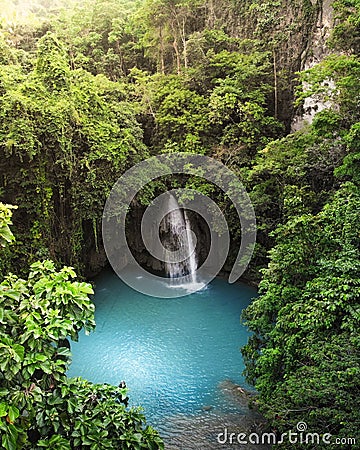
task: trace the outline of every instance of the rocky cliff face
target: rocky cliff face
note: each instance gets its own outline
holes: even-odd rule
[[[147,268],[151,271],[165,275],[165,267],[164,262],[160,261],[151,255],[145,246],[141,234],[141,221],[144,210],[142,207],[136,207],[131,213],[131,217],[130,221],[132,226],[127,228],[127,235],[128,243],[134,257],[140,265]],[[188,216],[191,223],[191,228],[197,238],[196,254],[199,267],[207,257],[210,245],[210,234],[209,229],[204,220],[194,213],[188,210]],[[160,230],[160,239],[162,239],[161,232]]]
[[[300,69],[305,70],[313,66],[321,61],[326,56],[330,53],[329,49],[327,48],[326,43],[330,35],[330,33],[334,25],[334,14],[332,6],[332,0],[323,0],[320,4],[316,24],[311,35],[308,40],[308,47],[302,56],[303,56]]]
[[[294,0],[272,1],[268,0],[261,2],[245,2],[244,7],[245,14],[239,20],[237,25],[232,28],[247,38],[259,38],[268,45],[267,49],[273,52],[274,75],[275,80],[274,111],[278,118],[288,126],[288,131],[295,131],[301,128],[305,122],[311,122],[316,112],[328,106],[320,103],[315,99],[310,97],[301,111],[294,109],[294,88],[298,83],[296,73],[314,66],[330,53],[326,43],[334,26],[335,20],[332,5],[334,0]]]
[[[320,62],[331,53],[327,47],[326,43],[330,35],[330,33],[334,25],[334,14],[331,0],[325,0],[321,2],[318,14],[316,25],[308,38],[308,43],[306,48],[301,56],[301,61],[300,70],[307,70]],[[322,102],[314,97],[310,97],[305,100],[302,110],[295,115],[292,125],[292,131],[296,131],[299,130],[307,123],[311,124],[316,113],[330,106],[329,102]],[[332,84],[332,80],[328,80],[328,84]]]
[[[224,26],[236,37],[254,39],[259,39],[264,45],[264,50],[271,51],[273,56],[275,91],[273,101],[274,114],[287,126],[287,131],[294,127],[293,120],[297,115],[297,128],[301,127],[303,122],[299,117],[299,113],[305,113],[303,120],[310,119],[316,109],[320,106],[310,101],[305,107],[306,111],[299,112],[294,109],[294,89],[298,82],[296,73],[312,66],[322,60],[328,53],[326,42],[334,23],[334,16],[332,6],[332,0],[267,0],[263,1],[257,0],[243,2],[232,11],[225,7],[225,2],[220,0],[217,14],[218,20],[224,19]],[[225,25],[225,10],[227,14],[227,21]],[[223,12],[219,11],[223,2],[222,8]]]

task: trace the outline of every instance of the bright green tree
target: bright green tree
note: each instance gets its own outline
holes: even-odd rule
[[[276,231],[276,245],[271,252],[269,268],[265,270],[260,286],[260,296],[245,311],[244,318],[254,334],[243,351],[246,362],[246,373],[249,381],[253,382],[259,391],[259,405],[273,426],[281,432],[289,431],[300,421],[308,423],[309,432],[330,433],[334,436],[360,438],[357,428],[359,405],[360,361],[359,357],[360,293],[360,269],[359,236],[356,231],[360,204],[360,191],[356,185],[349,183],[343,186],[318,215],[301,215],[290,220]]]
[[[58,272],[51,261],[32,263],[28,279],[22,279],[12,274],[8,275],[0,285],[0,435],[2,448],[9,450],[19,450],[44,448],[57,450],[74,449],[160,449],[164,447],[157,433],[150,427],[145,427],[145,420],[139,408],[127,408],[127,388],[107,385],[96,385],[79,378],[70,379],[65,376],[71,360],[68,338],[77,341],[79,330],[84,329],[87,333],[94,329],[94,305],[88,296],[94,293],[90,284],[73,280],[76,276],[72,268],[66,266]],[[14,240],[9,227],[11,223],[11,211],[8,205],[0,204],[0,240],[1,244]]]

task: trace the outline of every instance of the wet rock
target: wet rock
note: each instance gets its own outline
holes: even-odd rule
[[[223,394],[233,401],[240,404],[244,408],[252,408],[252,399],[254,401],[255,393],[235,383],[230,380],[225,380],[219,384],[219,388]]]
[[[210,411],[214,408],[210,405],[204,405],[202,408],[203,411]]]

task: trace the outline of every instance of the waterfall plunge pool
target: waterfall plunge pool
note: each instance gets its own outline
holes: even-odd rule
[[[168,444],[166,448],[190,449],[225,448],[216,443],[215,436],[233,422],[237,423],[245,413],[244,407],[232,393],[234,383],[246,387],[242,372],[244,368],[240,349],[247,341],[250,332],[240,323],[240,313],[257,294],[256,289],[241,283],[231,285],[218,277],[202,290],[183,297],[167,299],[147,296],[132,289],[124,283],[110,270],[106,270],[95,279],[96,330],[88,336],[80,333],[79,342],[71,343],[73,358],[68,375],[82,377],[96,383],[106,383],[118,385],[121,380],[125,380],[129,389],[130,406],[142,405],[148,423],[156,428]],[[138,282],[152,282],[141,277]]]

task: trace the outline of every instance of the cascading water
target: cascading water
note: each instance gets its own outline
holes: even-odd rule
[[[186,210],[184,210],[184,215],[186,230],[186,235],[189,251],[193,249],[189,256],[188,261],[189,274],[191,275],[192,281],[195,281],[196,276],[197,264],[198,264],[197,259],[196,251],[195,250],[196,244],[194,241],[193,236],[194,236],[191,230],[191,226],[189,218]]]
[[[165,270],[168,276],[174,279],[186,276],[188,282],[192,283],[196,282],[196,277],[197,261],[195,249],[195,245],[188,215],[186,211],[181,209],[175,197],[169,193],[168,208],[171,211],[164,217],[161,229],[163,237],[163,244],[168,251],[176,252],[178,257],[176,262],[172,262],[165,258]]]

